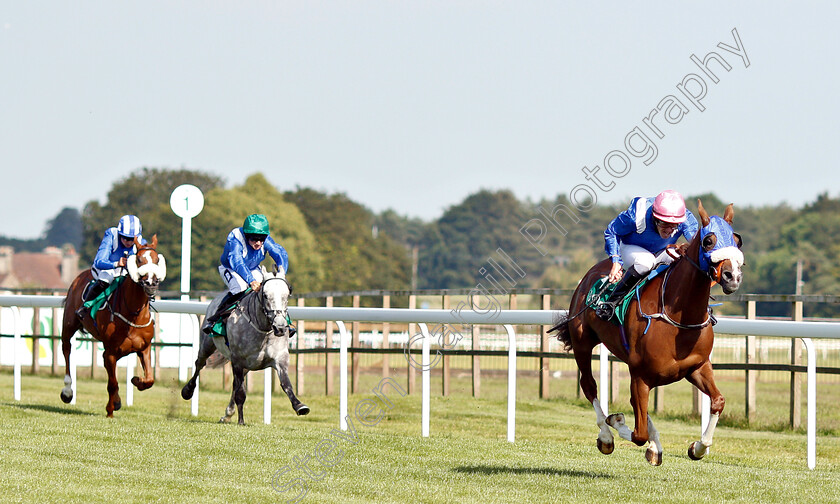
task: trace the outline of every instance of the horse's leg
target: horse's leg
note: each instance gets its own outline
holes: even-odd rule
[[[119,387],[116,372],[116,365],[117,359],[116,355],[106,350],[103,355],[104,366],[106,369],[108,376],[108,381],[107,388],[109,395],[109,399],[106,407],[107,417],[113,417],[113,412],[121,408],[121,400],[118,393]]]
[[[235,411],[235,400],[234,400],[237,388],[233,388],[228,406],[226,408],[224,416],[220,418],[219,423],[228,423],[232,417]],[[234,377],[233,387],[237,386],[235,377]]]
[[[611,426],[616,429],[620,437],[641,446],[650,441],[651,443],[646,452],[646,458],[651,464],[656,466],[661,464],[662,450],[658,435],[647,412],[650,388],[641,378],[631,377],[631,402],[634,412],[636,429],[632,432],[627,426],[623,414],[614,414],[609,416],[606,421]]]
[[[604,454],[611,454],[614,449],[614,438],[607,424],[607,420],[603,412],[599,401],[597,397],[597,385],[591,367],[591,359],[594,346],[591,338],[579,336],[573,334],[571,338],[574,356],[580,373],[580,386],[585,396],[590,402],[595,410],[596,418],[596,423],[599,429],[597,440],[598,449]]]
[[[725,399],[716,386],[714,379],[711,363],[707,361],[698,369],[685,378],[703,393],[709,396],[711,400],[711,414],[709,423],[700,440],[691,443],[688,450],[688,456],[694,460],[698,460],[706,455],[713,442],[713,435],[721,413],[725,406]]]
[[[190,380],[185,385],[182,389],[181,394],[183,399],[188,400],[192,398],[196,385],[196,380],[198,379],[200,371],[205,367],[207,359],[215,352],[216,348],[214,343],[212,337],[202,334],[201,338],[201,342],[198,353],[197,359],[195,363],[194,373]],[[231,414],[226,416],[228,420],[232,414],[232,411]]]
[[[650,444],[646,453],[646,457],[649,462],[658,458],[659,463],[653,465],[660,465],[661,463],[663,451],[659,436],[658,430],[654,426],[649,414],[648,415],[647,419],[648,421],[648,428]]]
[[[247,376],[248,370],[244,370],[241,367],[238,372],[242,376],[240,379],[240,385],[238,389],[235,389],[234,396],[238,413],[238,425],[244,425],[244,403],[246,399],[246,390],[245,377]],[[237,374],[237,369],[234,367],[234,375]]]
[[[70,365],[71,339],[81,326],[80,322],[76,316],[73,309],[66,309],[63,320],[61,337],[62,341],[62,346],[65,362],[65,369],[64,386],[60,394],[61,400],[65,403],[69,403],[73,400],[72,380],[70,373]]]
[[[648,413],[648,407],[650,388],[646,382],[640,377],[634,376],[631,370],[631,403],[634,411],[635,421],[635,428],[631,435],[629,440],[641,447],[651,439],[649,428],[652,426]],[[661,445],[657,442],[651,442],[645,454],[646,458],[650,464],[656,466],[661,465],[662,461],[662,454]],[[625,434],[620,431],[618,432],[624,438]]]
[[[131,382],[139,391],[146,390],[154,385],[154,378],[151,363],[151,342],[144,350],[137,352],[140,362],[144,372],[144,377],[142,380],[137,376],[132,377]]]
[[[310,408],[301,402],[296,396],[288,375],[287,370],[281,363],[275,362],[273,366],[279,377],[281,387],[287,395],[291,403],[294,410],[298,416],[306,415],[310,412]]]

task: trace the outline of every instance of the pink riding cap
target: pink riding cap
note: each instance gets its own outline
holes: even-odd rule
[[[682,197],[677,191],[671,190],[665,190],[658,194],[655,199],[653,206],[653,215],[658,219],[665,222],[674,223],[682,223],[686,218],[686,209],[684,201]]]

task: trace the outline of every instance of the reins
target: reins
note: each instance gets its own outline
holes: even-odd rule
[[[253,296],[249,296],[244,301],[245,308],[240,311],[248,323],[255,329],[260,332],[268,334],[273,333],[273,329],[271,323],[271,318],[265,302],[264,285],[272,280],[280,280],[284,281],[291,292],[291,287],[289,283],[285,278],[279,277],[268,278],[263,284],[263,287]],[[268,325],[268,329],[263,329],[254,323],[255,318],[253,314],[255,310],[253,306],[256,299],[258,299],[264,320]]]
[[[152,316],[151,309],[149,311],[149,320],[143,324],[137,324],[131,321],[113,307],[110,302],[110,298],[105,300],[105,304],[111,313],[110,322],[113,322],[115,316],[128,325],[133,328],[144,328],[149,326],[154,323],[154,317]],[[147,306],[151,308],[150,303],[151,299],[140,284],[136,284],[143,290],[143,295],[146,296],[146,300],[144,304],[139,307],[134,313],[135,316],[141,312],[144,306]],[[154,247],[145,244],[138,247],[137,254],[145,250],[157,251]],[[114,291],[114,296],[124,286],[125,282]],[[124,296],[117,296],[118,299]]]
[[[154,318],[152,315],[151,310],[149,310],[149,320],[143,324],[137,324],[129,320],[116,309],[110,302],[110,298],[106,299],[105,304],[111,313],[110,321],[113,322],[115,316],[131,327],[134,328],[144,328],[154,323]],[[134,315],[139,315],[144,306],[150,306],[150,300],[147,295],[145,303],[138,308],[134,313]],[[115,296],[125,284],[125,282],[114,291]],[[123,296],[117,296],[118,300]],[[143,295],[146,295],[144,291]]]
[[[707,313],[707,318],[702,323],[696,324],[684,324],[674,320],[668,315],[666,310],[665,295],[666,286],[674,267],[666,269],[664,278],[660,287],[660,302],[661,312],[648,315],[643,313],[641,308],[640,295],[638,291],[636,292],[639,315],[647,320],[647,324],[643,334],[646,334],[650,326],[651,320],[655,318],[662,320],[678,328],[690,330],[703,328],[711,323],[713,319],[711,313]],[[699,267],[689,259],[689,263],[699,268]],[[681,258],[688,258],[684,254]]]

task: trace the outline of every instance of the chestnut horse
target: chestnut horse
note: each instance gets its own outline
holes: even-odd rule
[[[552,329],[557,331],[559,340],[572,351],[581,374],[580,384],[585,396],[593,405],[599,430],[597,445],[602,454],[611,454],[614,448],[614,438],[608,426],[612,426],[622,438],[641,446],[649,442],[645,458],[654,466],[662,463],[662,449],[658,434],[648,414],[649,394],[652,388],[685,379],[711,398],[711,419],[700,441],[691,443],[688,450],[689,457],[697,461],[708,452],[719,416],[726,401],[715,384],[710,356],[714,338],[711,315],[708,304],[711,286],[718,282],[726,295],[739,289],[742,276],[743,255],[740,250],[741,238],[732,231],[733,205],[727,206],[723,218],[716,216],[710,218],[698,199],[698,211],[702,226],[692,241],[677,248],[679,256],[664,274],[654,277],[630,304],[623,326],[624,338],[620,326],[600,319],[585,303],[588,291],[596,281],[608,274],[611,266],[609,259],[599,262],[586,274],[573,294],[569,312],[561,317]],[[591,363],[593,348],[600,343],[629,366],[631,401],[635,417],[635,429],[631,432],[620,413],[605,417],[597,397],[597,386],[592,374]]]
[[[82,328],[104,344],[103,360],[108,376],[109,399],[106,407],[107,417],[113,417],[113,412],[122,408],[116,372],[117,360],[136,351],[145,374],[144,378],[133,377],[131,383],[142,391],[154,385],[150,357],[151,341],[154,334],[154,322],[149,303],[156,293],[160,283],[165,277],[166,266],[164,256],[156,252],[157,242],[156,234],[148,244],[143,245],[136,239],[137,254],[128,257],[127,268],[128,275],[117,288],[106,304],[92,316],[87,315],[81,320],[76,314],[77,309],[83,304],[82,295],[86,287],[93,278],[90,269],[79,274],[69,288],[65,302],[62,330],[63,351],[66,365],[65,385],[60,395],[63,402],[69,403],[73,397],[71,378],[69,374],[70,364],[71,337]]]

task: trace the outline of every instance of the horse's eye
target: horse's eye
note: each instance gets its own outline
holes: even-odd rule
[[[737,246],[740,249],[742,247],[742,243],[743,243],[741,235],[737,233],[733,233],[733,236]]]
[[[702,243],[704,250],[709,251],[713,249],[717,241],[715,233],[710,233],[704,237]]]

